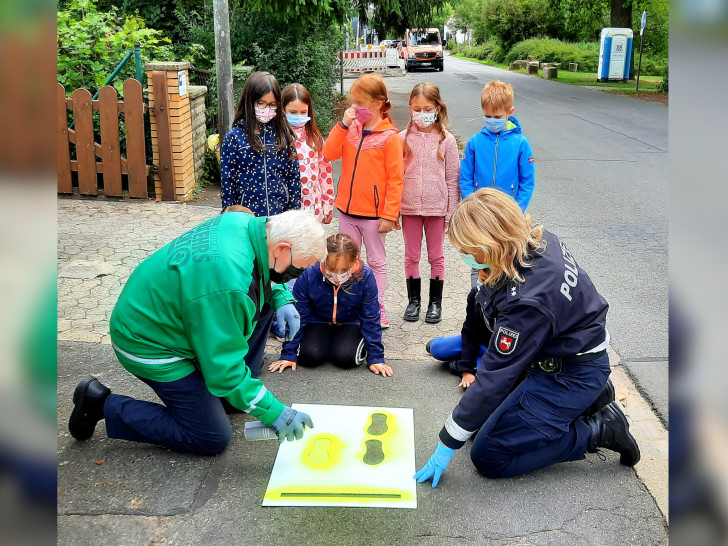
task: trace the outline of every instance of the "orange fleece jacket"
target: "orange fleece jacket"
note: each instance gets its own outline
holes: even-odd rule
[[[372,218],[383,218],[394,221],[398,219],[403,185],[404,167],[402,146],[397,129],[388,118],[384,118],[369,135],[363,136],[361,123],[355,119],[347,131],[339,122],[332,129],[323,147],[324,158],[328,161],[333,161],[343,157],[341,177],[339,181],[335,205],[340,211],[351,215]]]

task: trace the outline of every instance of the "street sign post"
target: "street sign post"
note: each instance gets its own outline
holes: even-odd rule
[[[640,53],[638,67],[636,86],[636,92],[640,91],[639,90],[639,83],[640,77],[642,56],[643,50],[643,38],[644,32],[646,25],[646,20],[647,16],[646,11],[643,11],[641,20],[640,37]]]

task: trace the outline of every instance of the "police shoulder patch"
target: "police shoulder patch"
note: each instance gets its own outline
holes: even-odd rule
[[[514,330],[501,326],[498,330],[495,340],[495,347],[498,352],[503,355],[509,355],[513,353],[516,347],[520,333]]]

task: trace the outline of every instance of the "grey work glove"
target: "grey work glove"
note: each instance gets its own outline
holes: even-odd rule
[[[301,439],[303,435],[306,426],[313,429],[313,423],[309,415],[303,412],[298,411],[286,406],[284,411],[273,423],[270,428],[276,432],[281,443],[285,440],[291,441]]]
[[[280,307],[276,312],[276,319],[278,323],[278,327],[280,331],[285,333],[285,341],[290,341],[294,338],[300,327],[300,316],[295,305],[291,303],[287,303]],[[288,325],[288,329],[286,331],[286,325]]]

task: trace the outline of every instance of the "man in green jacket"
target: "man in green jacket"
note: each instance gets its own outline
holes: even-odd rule
[[[99,420],[105,419],[107,436],[161,445],[176,450],[210,455],[221,452],[231,441],[232,429],[220,399],[272,426],[281,441],[301,438],[305,427],[313,427],[310,417],[283,404],[257,379],[263,357],[265,344],[274,312],[280,325],[288,325],[288,336],[292,339],[300,325],[292,294],[283,283],[300,275],[303,269],[326,257],[324,229],[312,214],[296,210],[265,218],[234,211],[214,217],[173,240],[141,263],[129,278],[111,315],[110,332],[114,350],[123,367],[155,390],[164,405],[142,401],[113,393],[92,376],[84,378],[73,393],[74,408],[69,421],[69,431],[78,440],[90,439]]]

